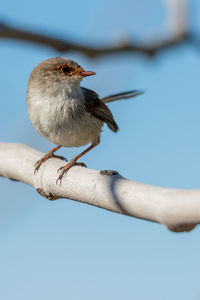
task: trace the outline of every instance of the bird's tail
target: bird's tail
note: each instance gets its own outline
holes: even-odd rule
[[[144,90],[131,90],[133,91],[121,92],[123,93],[113,94],[108,96],[101,99],[102,102],[106,103],[111,102],[116,100],[127,99],[135,97],[139,95],[142,95],[144,92]]]

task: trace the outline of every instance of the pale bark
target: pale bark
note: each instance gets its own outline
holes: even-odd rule
[[[200,190],[189,190],[173,189],[157,187],[140,183],[126,179],[121,176],[116,172],[104,172],[103,174],[99,171],[81,167],[72,167],[63,179],[61,185],[55,183],[58,176],[57,169],[65,163],[57,158],[50,159],[43,164],[38,173],[34,175],[34,165],[44,154],[25,145],[19,144],[0,143],[0,175],[8,178],[26,183],[32,186],[43,196],[50,200],[54,200],[60,198],[66,198],[82,202],[106,209],[111,211],[121,213],[130,216],[155,222],[163,224],[173,231],[179,232],[192,230],[196,224],[200,223]]]

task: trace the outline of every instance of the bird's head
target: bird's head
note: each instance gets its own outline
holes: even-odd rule
[[[73,88],[73,86],[79,86],[82,79],[87,76],[95,75],[95,72],[90,71],[86,71],[79,65],[75,62],[67,58],[63,57],[57,57],[51,58],[43,61],[38,65],[34,69],[30,77],[30,81],[34,84],[34,83],[38,85],[42,86],[46,89],[47,87],[52,88],[53,86],[57,86],[64,85],[70,87],[68,88]]]

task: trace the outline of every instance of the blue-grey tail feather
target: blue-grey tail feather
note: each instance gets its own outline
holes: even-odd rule
[[[128,91],[116,94],[113,94],[108,96],[101,99],[102,102],[106,103],[111,102],[117,100],[123,99],[127,99],[135,97],[141,95],[146,91],[144,90],[131,90],[133,91]]]

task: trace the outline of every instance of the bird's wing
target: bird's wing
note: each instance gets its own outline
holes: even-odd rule
[[[94,91],[84,88],[82,88],[84,93],[85,99],[85,103],[87,111],[97,118],[106,123],[107,125],[112,131],[117,132],[119,128],[118,127],[118,126],[114,120],[113,116],[111,112],[107,106],[100,100],[98,96]]]
[[[102,102],[106,103],[111,102],[117,100],[123,99],[127,99],[135,97],[144,93],[144,90],[131,90],[133,91],[128,91],[116,94],[113,94],[108,96],[101,99]]]

